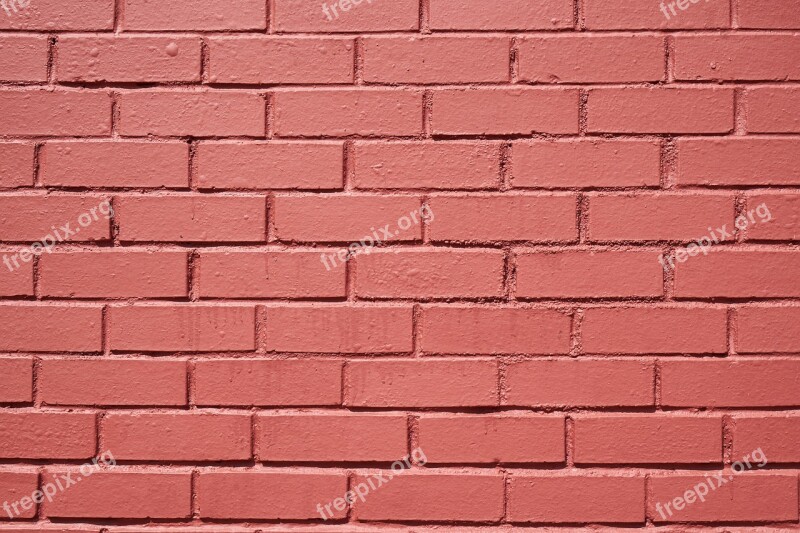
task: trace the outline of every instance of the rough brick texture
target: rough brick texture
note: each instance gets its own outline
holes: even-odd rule
[[[800,533],[800,3],[792,0],[0,0],[0,533],[515,533],[519,532]]]

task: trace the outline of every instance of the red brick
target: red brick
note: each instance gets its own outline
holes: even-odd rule
[[[18,255],[21,248],[17,248],[9,247],[8,249],[0,251],[0,256],[2,256],[3,266],[0,266],[0,296],[34,296],[33,262],[26,263],[19,261]],[[17,255],[17,268],[12,258]],[[26,257],[33,257],[29,253]]]
[[[0,40],[0,47],[4,51],[0,58],[0,80],[10,82],[45,82],[47,78],[48,46],[48,38],[43,35],[1,35]]]
[[[71,471],[74,484],[67,490],[58,492],[52,503],[45,500],[42,505],[44,515],[53,518],[170,518],[177,519],[191,517],[191,472],[172,473],[142,470],[121,472],[95,472],[89,477],[82,475],[77,469]],[[71,470],[61,469],[48,469],[43,478],[44,483],[55,483],[56,476],[66,475]]]
[[[345,391],[345,405],[359,407],[485,407],[498,405],[498,370],[496,361],[485,359],[458,360],[452,359],[429,359],[425,360],[398,360],[352,361],[348,363],[348,387]]]
[[[658,88],[596,88],[588,90],[588,131],[594,133],[729,133],[733,127],[733,90],[725,88],[660,87]]]
[[[99,352],[101,348],[102,309],[98,306],[92,307],[80,307],[64,305],[45,305],[14,303],[6,303],[0,307],[0,351],[46,352],[50,351],[67,352]]]
[[[456,474],[436,473],[395,475],[391,472],[383,472],[384,479],[391,480],[378,491],[370,492],[369,497],[355,504],[354,516],[361,521],[392,520],[482,522],[496,522],[504,515],[504,478],[496,473]],[[360,475],[355,478],[354,485],[365,484],[369,486],[370,475]]]
[[[677,180],[679,185],[729,186],[754,185],[800,185],[800,159],[796,156],[800,148],[800,139],[772,137],[728,137],[730,138],[681,139],[677,140]]]
[[[119,197],[115,203],[119,224],[119,236],[122,241],[145,242],[257,242],[266,240],[266,202],[263,196],[230,196],[182,195],[178,196],[131,196]]]
[[[573,27],[573,5],[569,0],[550,0],[534,3],[524,0],[499,0],[490,5],[480,0],[430,0],[430,28],[436,30],[533,30],[564,29]]]
[[[0,499],[9,504],[12,513],[14,517],[23,519],[36,517],[36,505],[31,502],[31,495],[38,487],[38,473],[32,469],[19,469],[15,471],[0,471]],[[21,505],[21,500],[27,498],[25,503],[27,509]],[[3,521],[9,512],[4,510]],[[16,508],[10,506],[17,504]]]
[[[48,236],[57,241],[81,241],[104,240],[111,238],[110,224],[107,219],[108,215],[97,214],[99,205],[108,206],[109,198],[81,195],[11,196],[0,196],[0,210],[5,216],[0,232],[0,240],[8,241],[27,242],[40,241]],[[98,219],[85,226],[79,224],[79,218],[84,214],[88,215],[93,208]]]
[[[154,188],[169,187],[188,187],[188,145],[184,143],[162,142],[63,142],[54,141],[45,143],[40,152],[41,179],[43,184],[48,186],[117,188],[140,187]]]
[[[29,137],[54,135],[71,136],[109,135],[111,131],[111,99],[109,93],[102,91],[78,90],[42,90],[29,88],[0,90],[0,116],[4,117],[0,125],[0,135],[21,136]]]
[[[745,95],[747,123],[747,132],[762,133],[774,132],[783,133],[800,133],[800,90],[792,87],[773,87],[765,86],[748,89]]]
[[[479,415],[464,415],[432,414],[419,417],[419,448],[424,450],[428,464],[491,463],[563,463],[565,459],[565,424],[563,416]]]
[[[354,184],[356,188],[397,189],[497,189],[500,181],[500,144],[482,141],[476,142],[384,142],[359,142],[355,142],[354,168]]]
[[[800,296],[800,287],[797,282],[800,271],[800,254],[789,250],[781,251],[754,250],[745,251],[713,250],[708,256],[699,255],[684,263],[677,263],[675,275],[675,296],[683,298],[747,298],[792,297]]]
[[[96,445],[96,432],[95,415],[88,413],[50,413],[23,411],[0,412],[0,457],[7,459],[85,459],[94,456]]]
[[[660,307],[606,308],[592,308],[585,311],[582,327],[582,344],[584,352],[592,354],[670,354],[693,353],[702,354],[727,353],[727,318],[725,309],[716,307]]]
[[[401,414],[325,413],[296,413],[286,414],[282,411],[258,414],[255,436],[257,457],[261,461],[331,462],[396,461],[407,455],[407,417]]]
[[[75,0],[69,3],[65,3],[57,0],[40,0],[35,4],[31,4],[15,13],[9,1],[8,3],[11,13],[7,16],[0,17],[0,29],[34,30],[53,31],[82,31],[109,30],[113,29],[114,19],[114,0]]]
[[[412,347],[412,307],[388,307],[331,305],[322,306],[271,307],[267,309],[267,349],[271,351],[286,352],[338,353],[394,353],[409,352]]]
[[[570,316],[557,311],[545,309],[498,307],[426,306],[422,311],[420,344],[423,351],[429,354],[565,354],[569,352],[570,338]]]
[[[515,141],[512,150],[512,183],[515,188],[526,187],[545,188],[594,187],[623,187],[658,186],[660,182],[660,146],[658,142],[647,140],[617,140],[590,139],[586,140],[546,141]]]
[[[0,361],[0,403],[28,403],[32,401],[33,397],[33,361],[29,358],[2,358]]]
[[[323,249],[312,251],[293,250],[289,251],[272,251],[252,252],[243,249],[239,251],[201,251],[198,258],[199,264],[194,286],[198,297],[206,298],[345,298],[346,269],[342,268],[327,270],[322,268],[321,254],[331,251]]]
[[[119,123],[120,134],[124,136],[188,136],[199,137],[222,136],[240,136],[263,137],[265,132],[265,102],[262,96],[256,93],[240,91],[147,91],[125,92],[119,95],[118,109],[120,114]]]
[[[572,194],[539,195],[498,193],[500,194],[432,196],[428,202],[433,215],[430,222],[430,238],[434,241],[490,242],[499,241],[531,241],[540,242],[557,241],[562,242],[575,241],[577,237],[576,212],[578,199]]]
[[[672,407],[761,407],[800,406],[800,361],[788,360],[746,360],[683,360],[663,361],[661,379],[662,391],[662,405]]]
[[[251,458],[251,416],[247,414],[194,413],[161,414],[149,413],[111,413],[103,419],[103,446],[112,451],[117,460],[171,461],[208,461],[247,460]]]
[[[34,146],[31,144],[14,142],[9,144],[4,142],[0,144],[0,187],[7,187],[11,188],[18,187],[29,187],[33,185]]]
[[[669,8],[670,0],[664,2],[665,15],[658,3],[652,2],[645,3],[638,0],[587,0],[584,8],[585,28],[592,30],[626,29],[639,30],[674,29],[722,29],[730,27],[730,7],[728,2],[716,1],[686,4],[689,9],[679,10],[674,7],[676,15]]]
[[[545,133],[561,134],[578,133],[578,91],[573,89],[533,88],[489,88],[485,89],[441,89],[433,92],[433,112],[432,125],[434,134],[447,135],[499,135]]]
[[[340,361],[315,359],[311,360],[231,360],[221,360],[201,360],[196,363],[195,377],[196,385],[196,401],[197,405],[218,406],[324,406],[341,404],[341,387],[342,365]]]
[[[519,78],[524,81],[545,83],[640,82],[664,80],[665,74],[665,49],[663,37],[654,35],[575,35],[564,34],[551,36],[526,36],[519,41]],[[635,57],[636,61],[618,61],[619,54]]]
[[[181,0],[177,2],[164,3],[156,0],[126,0],[121,10],[124,14],[123,25],[125,30],[143,30],[147,31],[162,30],[214,31],[219,30],[245,30],[266,28],[266,4],[260,0],[231,0],[223,4],[210,0]]]
[[[793,194],[769,194],[751,193],[746,195],[747,209],[760,208],[762,213],[766,213],[768,218],[772,215],[772,220],[767,224],[758,224],[747,229],[746,240],[800,240],[800,196]],[[800,167],[797,174],[800,175]],[[797,149],[800,150],[800,144]]]
[[[376,88],[366,88],[356,89],[344,88],[322,90],[294,89],[274,92],[273,97],[275,134],[279,136],[320,136],[339,137],[353,135],[371,136],[386,135],[417,135],[422,133],[422,93],[417,90],[403,90]]]
[[[506,37],[486,36],[473,37],[469,36],[415,36],[401,37],[369,36],[364,39],[364,81],[379,83],[443,83],[508,82],[510,73],[510,39]]]
[[[39,389],[44,403],[52,405],[161,406],[183,406],[187,404],[186,375],[186,364],[182,361],[158,359],[115,359],[44,359],[39,379]]]
[[[388,226],[389,231],[397,241],[420,240],[422,235],[420,198],[413,196],[385,195],[329,195],[277,196],[274,200],[274,215],[276,236],[280,240],[286,240],[308,242],[340,242],[349,243],[368,238],[374,240],[375,234],[382,240],[386,239],[380,229]],[[399,221],[405,217],[412,224],[406,229],[401,229]],[[416,224],[410,217],[411,212],[416,214]]]
[[[187,296],[187,272],[188,256],[183,252],[121,251],[108,250],[95,252],[89,251],[44,254],[40,261],[39,288],[42,296],[70,298],[178,297]]]
[[[198,186],[203,189],[304,189],[308,190],[341,189],[343,184],[343,144],[339,142],[318,143],[314,142],[283,142],[239,143],[205,142],[198,145],[196,156],[198,171]]]
[[[598,251],[576,251],[521,253],[516,256],[516,297],[521,298],[602,298],[625,297],[657,297],[663,294],[663,281],[662,266],[658,263],[659,250],[616,251],[602,250]]]
[[[56,76],[59,81],[74,82],[196,82],[200,80],[201,60],[200,39],[196,37],[158,36],[97,35],[93,36],[61,36],[58,41],[58,49],[56,65]]]
[[[740,28],[783,29],[800,29],[800,13],[796,8],[796,4],[791,0],[741,0],[737,6],[738,23]]]
[[[675,38],[675,77],[680,80],[744,80],[761,81],[768,80],[783,81],[800,79],[800,35],[738,34],[740,35],[682,35]],[[754,61],[755,56],[760,60]]]
[[[645,478],[620,475],[565,475],[532,474],[514,473],[510,478],[507,520],[517,523],[531,522],[540,523],[585,523],[596,522],[619,523],[644,523],[645,493]]]
[[[789,307],[743,307],[737,311],[738,320],[737,334],[735,344],[737,352],[744,353],[796,352],[798,343],[800,339],[800,307],[793,306]]]
[[[766,462],[771,464],[780,463],[800,463],[800,448],[796,445],[800,440],[800,418],[794,414],[790,416],[780,413],[761,413],[751,416],[744,415],[735,417],[733,421],[734,433],[732,458],[745,464],[745,459],[752,459],[752,468],[764,467]]]
[[[798,479],[795,474],[789,475],[774,474],[737,476],[720,473],[726,483],[721,486],[715,472],[711,472],[704,477],[687,475],[671,476],[652,476],[649,481],[649,488],[651,495],[648,505],[648,516],[656,522],[763,522],[797,521],[798,517],[797,495]],[[687,492],[694,492],[695,497],[701,492],[696,488],[704,484],[708,495],[701,501],[690,497],[693,501],[690,505],[684,496]],[[674,502],[679,498],[685,501],[676,506]],[[708,490],[708,484],[712,486],[714,490]]]
[[[577,464],[691,464],[722,463],[722,417],[654,415],[638,415],[610,416],[586,415],[575,418],[575,452],[574,459]],[[619,442],[625,442],[629,445],[621,447]]]
[[[734,197],[729,193],[659,193],[618,194],[594,194],[589,197],[589,221],[588,236],[591,241],[694,241],[703,237],[715,237],[719,240],[731,240],[724,233],[734,234]],[[620,213],[626,214],[621,218]]]
[[[419,0],[396,0],[390,3],[377,1],[373,3],[369,0],[365,3],[361,0],[353,1],[349,4],[343,4],[333,0],[320,4],[299,0],[275,0],[272,16],[272,23],[275,30],[281,32],[358,32],[415,30],[419,28]],[[326,14],[322,6],[327,6],[329,14]],[[337,6],[333,10],[331,6]],[[346,10],[343,6],[349,6]]]
[[[265,84],[351,84],[354,80],[354,53],[355,45],[353,39],[324,38],[317,37],[246,36],[213,38],[209,40],[209,78],[212,83]]]
[[[196,481],[197,503],[201,518],[222,519],[286,519],[293,520],[312,519],[321,517],[316,507],[320,502],[329,502],[338,497],[342,497],[347,489],[347,478],[344,473],[324,471],[290,473],[285,471],[263,472],[233,472],[219,471],[215,472],[202,472]],[[345,517],[345,513],[337,512],[333,516],[340,519]]]
[[[374,250],[357,256],[355,288],[357,296],[364,298],[474,298],[503,297],[504,253],[500,250],[445,250],[434,248],[397,248],[389,250]]]
[[[240,306],[186,305],[164,305],[162,306],[135,306],[113,307],[108,310],[109,331],[108,332],[111,349],[115,351],[153,351],[157,352],[180,351],[190,352],[239,351],[252,351],[255,347],[255,311],[253,307]]]
[[[510,364],[506,371],[506,404],[515,406],[592,407],[629,407],[652,406],[654,402],[654,364],[648,361],[613,359],[595,360],[580,358],[576,359],[542,360],[524,361]]]

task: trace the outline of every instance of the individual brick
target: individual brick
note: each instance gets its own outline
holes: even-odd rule
[[[265,133],[265,120],[266,106],[263,97],[255,92],[206,90],[200,91],[163,91],[140,91],[124,92],[119,95],[118,109],[120,114],[119,121],[119,133],[124,136],[190,136],[194,137],[235,136],[263,137]]]
[[[165,305],[161,306],[125,306],[109,308],[107,318],[109,322],[108,336],[111,349],[115,351],[180,352],[249,351],[255,350],[255,308],[246,306],[182,305]]]
[[[355,504],[355,515],[359,521],[375,521],[392,520],[481,522],[498,521],[503,514],[504,504],[504,478],[496,473],[465,474],[446,474],[442,473],[420,474],[407,473],[401,476],[393,476],[392,472],[386,472],[385,477],[393,481],[380,488],[383,490],[371,492],[369,498]],[[369,484],[367,475],[355,477],[354,485]]]
[[[746,240],[800,240],[800,196],[793,194],[763,194],[755,192],[746,194],[747,209],[756,209],[756,212],[764,215],[766,220],[772,217],[768,224],[759,224],[748,228],[746,235]]]
[[[537,360],[523,361],[509,364],[506,371],[505,404],[513,406],[538,407],[637,407],[654,405],[654,362],[624,359],[579,359]]]
[[[800,14],[795,8],[795,4],[790,0],[743,0],[737,7],[738,23],[740,28],[767,29],[800,29]]]
[[[588,240],[600,242],[623,241],[672,241],[689,242],[705,237],[715,237],[719,241],[732,240],[734,231],[734,198],[731,193],[639,193],[632,195],[598,193],[589,196],[589,219]],[[620,217],[620,213],[625,213],[625,217]]]
[[[346,268],[322,269],[321,256],[329,250],[309,251],[298,250],[286,251],[249,251],[243,249],[235,251],[201,251],[198,256],[198,268],[194,286],[197,295],[201,298],[346,298]]]
[[[29,358],[2,358],[0,361],[0,403],[28,403],[32,401],[33,397],[33,360]]]
[[[47,186],[75,187],[128,188],[140,187],[147,188],[188,188],[189,183],[188,170],[189,147],[186,143],[168,142],[87,142],[51,141],[44,144],[39,155],[41,182]]]
[[[7,82],[47,82],[48,40],[45,35],[0,35],[0,47],[5,51],[0,57],[0,80]]]
[[[201,43],[199,37],[109,35],[75,36],[59,36],[56,66],[56,78],[61,82],[200,82],[201,63]]]
[[[525,416],[513,414],[505,415],[465,415],[432,414],[420,416],[418,448],[424,450],[428,464],[515,463],[563,463],[565,459],[565,422],[563,416]]]
[[[746,298],[793,297],[800,296],[800,287],[797,282],[800,271],[800,255],[790,250],[778,251],[751,250],[747,251],[722,250],[713,250],[709,255],[699,255],[688,262],[676,264],[674,295],[680,298]]]
[[[277,411],[259,414],[256,418],[255,449],[259,461],[300,462],[339,462],[394,461],[406,456],[408,441],[407,417],[402,414],[329,413],[288,413]]]
[[[293,189],[310,190],[341,189],[343,185],[343,143],[339,142],[269,142],[203,142],[198,145],[195,158],[198,170],[198,186],[202,189]]]
[[[498,370],[496,361],[485,359],[458,360],[452,359],[430,359],[426,360],[383,360],[349,361],[348,366],[349,377],[345,391],[345,405],[359,407],[485,407],[498,405]]]
[[[489,5],[479,0],[432,0],[430,4],[430,27],[434,30],[551,30],[573,28],[573,8],[570,0],[549,0],[533,4],[525,0],[501,0]]]
[[[418,30],[419,26],[419,7],[418,0],[397,0],[390,3],[367,0],[367,4],[362,4],[363,0],[337,1],[331,0],[320,5],[302,0],[275,0],[272,16],[272,24],[275,31],[282,32],[303,32],[322,33]]]
[[[410,352],[412,348],[412,307],[334,306],[323,306],[267,307],[267,350],[285,352],[338,353],[401,353]]]
[[[305,520],[319,518],[319,512],[315,506],[320,502],[329,502],[343,495],[347,489],[347,478],[344,473],[324,471],[304,472],[289,472],[283,471],[267,472],[216,471],[212,472],[201,472],[195,484],[200,517],[214,519],[264,519]],[[334,518],[344,518],[345,514],[341,512],[334,512]]]
[[[413,83],[432,84],[495,82],[508,82],[510,75],[510,41],[509,37],[483,36],[478,37],[466,36],[405,36],[401,37],[370,36],[363,38],[363,81],[375,83]]]
[[[660,307],[601,308],[590,308],[585,311],[582,327],[582,345],[584,353],[595,354],[680,354],[685,353],[708,354],[727,353],[727,318],[725,309],[718,307]],[[682,335],[675,332],[702,331],[703,335]]]
[[[517,253],[516,258],[516,297],[521,298],[603,298],[626,297],[657,297],[663,295],[663,272],[658,260],[660,250],[629,251],[578,251]]]
[[[164,461],[208,461],[249,460],[251,456],[251,418],[249,414],[194,413],[163,414],[151,413],[110,413],[103,419],[103,442],[105,447],[112,451],[117,460]]]
[[[188,255],[184,252],[123,251],[109,249],[101,251],[85,251],[45,254],[40,258],[39,277],[39,289],[42,296],[65,298],[132,298],[141,297],[162,298],[187,296]]]
[[[102,310],[101,306],[80,307],[72,305],[43,305],[24,303],[6,303],[0,307],[0,351],[43,352],[101,352],[102,320]]]
[[[800,90],[793,87],[776,87],[764,86],[748,89],[745,94],[747,125],[748,132],[755,133],[800,133]]]
[[[735,346],[738,353],[747,353],[796,352],[797,344],[800,339],[800,307],[794,306],[770,307],[748,307],[741,308],[737,311],[738,325]]]
[[[186,363],[182,361],[158,359],[104,359],[43,359],[39,379],[39,388],[43,403],[49,405],[86,406],[183,406],[187,404],[186,373]]]
[[[587,415],[576,417],[574,424],[575,451],[574,459],[577,464],[697,464],[722,463],[722,417],[655,415],[637,415],[609,416]],[[621,440],[632,444],[625,447],[618,446]]]
[[[115,205],[119,227],[119,237],[122,241],[139,242],[262,242],[266,240],[266,202],[264,196],[214,196],[193,194],[177,196],[126,196],[117,198]]]
[[[744,464],[752,458],[752,468],[762,467],[769,463],[800,463],[800,449],[796,445],[800,437],[800,417],[781,413],[760,413],[756,415],[737,415],[733,420],[734,434],[732,455],[734,459]]]
[[[353,185],[360,189],[498,189],[500,177],[500,144],[482,141],[474,142],[453,141],[417,142],[356,141],[355,145]]]
[[[800,55],[800,35],[771,35],[767,34],[709,35],[679,35],[674,39],[675,53],[675,77],[679,80],[714,80],[777,81],[800,80],[800,64],[797,60]]]
[[[652,82],[662,81],[665,76],[665,49],[663,37],[655,35],[630,34],[622,35],[561,34],[550,36],[525,36],[519,42],[519,80],[541,83],[593,83]],[[619,54],[636,58],[636,61],[618,61]]]
[[[0,472],[0,499],[9,504],[11,515],[14,518],[25,519],[35,518],[37,513],[36,505],[32,500],[31,496],[38,487],[38,474],[36,470],[32,468],[18,468],[12,471],[6,470]],[[4,511],[6,514],[10,511]],[[4,513],[3,521],[6,515]]]
[[[95,415],[91,413],[60,413],[17,411],[0,412],[0,459],[86,459],[94,456],[96,445],[96,430]]]
[[[263,84],[351,84],[354,80],[354,54],[355,44],[353,39],[268,36],[213,37],[209,41],[209,80],[214,83]]]
[[[568,242],[577,240],[576,212],[578,199],[572,194],[536,195],[499,193],[499,194],[431,196],[428,203],[433,216],[430,221],[430,238],[434,241],[480,242],[489,243],[500,241]]]
[[[374,250],[356,257],[357,273],[355,283],[356,295],[365,298],[475,298],[503,296],[504,262],[504,253],[500,250],[443,250],[435,248],[398,248],[390,250]]]
[[[422,134],[422,93],[417,90],[406,90],[375,88],[362,88],[356,89],[345,88],[341,89],[296,89],[277,91],[272,95],[274,111],[274,131],[277,136],[307,137],[312,136],[339,137],[352,135],[371,136],[409,136]]]
[[[0,145],[0,187],[5,188],[28,187],[33,186],[34,145],[29,143],[9,142],[2,142]]]
[[[70,195],[24,196],[10,195],[0,197],[0,210],[4,215],[3,223],[0,227],[0,240],[6,241],[25,242],[41,241],[49,236],[48,243],[52,240],[57,242],[76,241],[97,241],[110,239],[111,233],[110,222],[110,202],[108,198],[83,195]],[[23,262],[30,262],[30,255],[19,255]]]
[[[0,125],[0,135],[31,137],[56,135],[61,136],[74,136],[109,135],[111,131],[111,120],[112,104],[109,92],[98,90],[44,90],[28,88],[24,89],[8,89],[0,90],[0,116],[4,117]]]
[[[683,360],[663,361],[661,379],[662,387],[662,405],[669,407],[775,407],[800,406],[800,361],[786,360],[746,360]],[[710,387],[710,382],[717,385]]]
[[[28,262],[20,261],[20,249],[8,248],[10,249],[0,251],[2,258],[3,266],[0,266],[0,296],[34,296],[34,288],[33,262]],[[28,253],[26,255],[29,261],[33,254]]]
[[[660,146],[658,142],[647,140],[592,139],[554,141],[515,141],[512,148],[511,182],[514,188],[627,187],[657,187],[660,182]]]
[[[259,0],[232,0],[223,5],[211,0],[182,0],[178,2],[164,3],[153,0],[125,0],[123,11],[124,15],[123,26],[125,30],[134,30],[155,31],[159,30],[176,31],[264,30],[266,27],[266,4]]]
[[[578,91],[573,89],[537,88],[481,88],[477,89],[438,89],[433,91],[432,116],[432,125],[433,133],[439,135],[503,135],[540,133],[563,134],[578,134]]]
[[[661,4],[640,2],[636,0],[587,0],[584,9],[585,29],[594,30],[627,29],[632,30],[687,29],[724,29],[730,27],[730,4],[725,2],[677,2],[678,10],[672,0],[666,0]]]
[[[591,133],[621,133],[632,134],[653,133],[674,134],[697,133],[729,133],[733,127],[733,90],[725,88],[696,88],[692,87],[650,88],[609,88],[589,88],[588,95],[587,129]]]
[[[550,309],[516,308],[504,307],[425,306],[422,310],[420,348],[427,354],[569,354],[570,336],[570,317],[566,314]]]
[[[55,0],[41,0],[32,6],[26,2],[23,3],[34,9],[23,8],[18,1],[16,6],[10,1],[6,3],[9,9],[3,8],[5,16],[0,17],[0,29],[56,31],[100,31],[113,29],[115,5],[113,0],[77,0],[68,4]]]
[[[206,406],[324,406],[341,404],[342,361],[322,360],[316,358],[312,360],[221,359],[197,361],[195,370],[196,404]]]
[[[595,522],[612,523],[644,523],[645,495],[645,478],[631,475],[558,475],[513,473],[510,479],[507,520],[514,523],[591,523]]]

